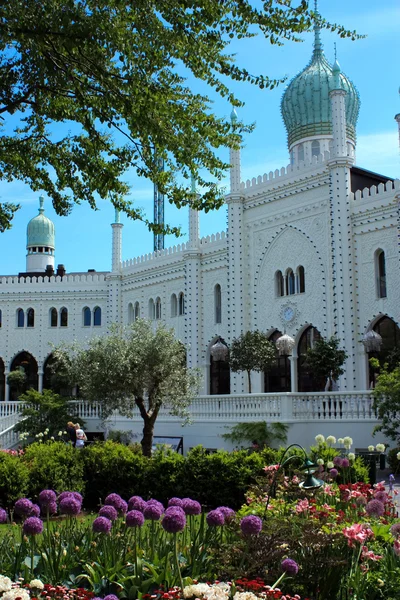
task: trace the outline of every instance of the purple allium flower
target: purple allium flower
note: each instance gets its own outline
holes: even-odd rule
[[[207,514],[206,519],[207,523],[209,527],[215,527],[224,525],[225,521],[225,517],[223,513],[224,512],[219,511],[219,509],[214,509],[216,510],[212,510]]]
[[[69,491],[64,491],[58,496],[58,500],[59,502],[63,500],[65,498],[69,496],[73,496],[73,493]]]
[[[145,507],[143,511],[143,516],[144,514],[145,519],[150,520],[156,521],[159,520],[164,511],[163,512],[163,508],[161,508],[160,503],[154,504],[156,503],[150,503],[148,502]]]
[[[28,536],[35,535],[42,533],[43,529],[43,521],[37,517],[29,517],[24,521],[23,528],[23,533]]]
[[[2,508],[0,508],[0,524],[3,524],[7,522],[7,512]]]
[[[81,509],[81,505],[72,495],[68,495],[70,496],[65,497],[60,501],[59,505],[60,513],[68,515],[74,516],[78,515]]]
[[[260,517],[253,515],[243,517],[240,523],[241,530],[244,535],[255,535],[260,533],[262,529],[262,521]]]
[[[32,508],[30,513],[29,516],[40,517],[41,511],[40,507],[36,504],[32,504]]]
[[[289,558],[282,560],[281,566],[282,570],[286,573],[291,576],[295,576],[298,572],[299,568],[297,562]]]
[[[130,510],[126,515],[126,525],[129,527],[140,527],[143,525],[144,521],[144,516],[142,512],[138,510]]]
[[[105,500],[105,505],[109,505],[114,507],[118,512],[126,513],[128,509],[128,505],[118,494],[114,493],[112,493],[107,496]]]
[[[104,600],[100,597],[93,597],[92,600]]]
[[[398,538],[400,535],[400,522],[396,522],[398,523],[395,523],[391,526],[390,531],[394,537]]]
[[[108,594],[110,595],[105,596],[104,600],[119,600],[117,596],[113,594]]]
[[[330,469],[329,473],[332,478],[336,478],[338,475],[338,470],[334,468]]]
[[[184,512],[181,508],[176,506],[177,507],[169,507],[163,517],[161,524],[165,531],[169,533],[177,533],[181,531],[185,528],[186,522],[186,517]]]
[[[24,517],[29,516],[30,513],[32,509],[33,504],[32,503],[29,499],[25,498],[20,498],[22,499],[17,500],[14,507],[15,513],[20,516]]]
[[[197,515],[201,514],[201,507],[200,503],[196,501],[189,498],[184,498],[182,501],[182,507],[186,515]]]
[[[223,514],[225,518],[225,522],[230,521],[235,515],[236,514],[234,510],[229,507],[221,506],[222,507],[218,507],[218,510],[223,513]]]
[[[342,458],[340,456],[336,456],[335,458],[334,456],[333,462],[335,466],[341,467],[342,465]]]
[[[374,498],[380,501],[385,504],[388,500],[388,494],[384,491],[379,491],[375,493]]]
[[[181,508],[183,508],[183,501],[181,498],[173,497],[174,498],[170,498],[168,502],[168,507],[177,506]]]
[[[146,505],[146,502],[142,497],[138,496],[133,496],[129,499],[128,503],[128,507],[129,511],[133,510],[137,510],[141,512],[143,512],[144,509]]]
[[[103,533],[107,534],[111,531],[112,524],[110,520],[103,516],[99,516],[93,521],[92,528],[95,533]]]
[[[381,517],[384,513],[384,505],[380,500],[374,499],[368,502],[365,508],[366,511],[369,516],[377,517]]]
[[[56,501],[57,497],[55,492],[52,490],[42,490],[39,495],[39,504],[43,507],[45,507]]]
[[[341,467],[342,466],[344,468],[348,468],[350,464],[349,460],[347,458],[343,458],[342,461]]]
[[[112,521],[116,520],[118,517],[118,513],[116,509],[113,506],[109,505],[104,505],[99,511],[99,516],[103,516],[107,518]]]
[[[359,506],[365,505],[367,504],[367,500],[365,496],[363,495],[362,495],[356,498],[356,504],[361,505]]]
[[[79,493],[75,491],[73,492],[71,492],[74,498],[82,505],[83,499],[82,495]]]

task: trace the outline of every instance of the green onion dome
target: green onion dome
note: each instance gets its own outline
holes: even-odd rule
[[[288,144],[289,148],[302,139],[317,136],[326,137],[332,135],[331,103],[329,93],[338,86],[335,76],[334,70],[325,57],[320,37],[320,28],[317,23],[314,28],[315,41],[313,54],[311,60],[304,70],[292,79],[283,95],[281,103],[281,111],[288,134]],[[345,100],[346,108],[346,116],[347,136],[355,145],[356,137],[356,126],[360,105],[359,94],[352,82],[341,72],[339,73],[340,87],[347,92]]]
[[[39,203],[40,201],[39,214],[30,220],[27,226],[27,247],[48,247],[54,250],[55,248],[55,227],[52,221],[44,215],[44,198],[40,196]]]

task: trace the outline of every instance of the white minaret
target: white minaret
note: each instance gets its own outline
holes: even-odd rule
[[[44,215],[44,199],[41,195],[39,199],[39,214],[28,222],[27,229],[27,243],[26,272],[31,273],[44,273],[47,269],[54,273],[55,249],[55,230],[54,223]]]
[[[333,71],[335,82],[334,88],[330,93],[332,113],[333,152],[328,163],[330,170],[330,208],[331,230],[331,260],[333,311],[333,320],[331,333],[337,336],[348,355],[345,367],[345,372],[341,379],[341,388],[349,391],[356,388],[356,377],[355,360],[357,344],[356,334],[355,301],[356,290],[353,269],[352,242],[352,228],[350,202],[349,196],[351,191],[350,170],[354,162],[353,158],[347,155],[346,134],[346,91],[342,89],[340,78],[340,67],[336,60]]]
[[[116,273],[120,272],[121,268],[122,256],[122,230],[123,226],[120,222],[120,213],[116,208],[115,213],[115,222],[111,224],[112,230],[112,272]]]
[[[230,148],[230,192],[226,199],[228,207],[228,223],[227,232],[228,254],[228,288],[223,303],[226,309],[223,315],[223,321],[227,319],[229,342],[234,338],[239,336],[244,330],[243,274],[243,198],[240,191],[241,173],[241,162],[240,149]],[[231,393],[245,393],[243,374],[231,373]],[[234,127],[237,120],[237,112],[233,109],[231,115],[231,122]]]
[[[200,337],[200,323],[201,299],[200,280],[201,256],[199,244],[199,212],[189,206],[189,239],[187,249],[184,254],[185,260],[185,342],[188,349],[187,356],[187,361],[188,367],[196,367],[199,363]],[[194,198],[196,195],[196,187],[194,178],[192,175],[192,193]]]

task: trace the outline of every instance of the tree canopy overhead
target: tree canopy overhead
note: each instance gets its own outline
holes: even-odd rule
[[[59,215],[67,215],[75,202],[87,201],[95,209],[97,197],[106,198],[134,219],[142,219],[153,231],[160,232],[126,197],[129,190],[123,176],[130,169],[154,181],[175,205],[191,204],[194,208],[209,210],[221,205],[222,197],[216,183],[228,166],[214,153],[222,146],[238,146],[241,132],[251,129],[240,124],[233,128],[227,120],[212,113],[208,96],[195,92],[181,73],[189,73],[237,107],[241,103],[228,89],[229,79],[247,81],[263,88],[272,88],[280,82],[265,75],[250,74],[245,68],[237,65],[228,50],[231,41],[261,33],[272,45],[296,39],[312,26],[314,14],[305,0],[266,0],[258,10],[249,0],[137,0],[130,2],[118,0],[7,0],[0,7],[0,180],[23,180],[34,190],[45,190]],[[187,186],[177,183],[175,176],[179,170],[187,180],[192,172],[197,178],[203,195],[195,199]],[[0,205],[0,230],[8,229],[18,205],[6,203]],[[340,27],[323,22],[324,26],[338,31],[341,36],[354,35]],[[157,157],[166,160],[166,172],[159,172]],[[177,233],[175,228],[164,232]]]

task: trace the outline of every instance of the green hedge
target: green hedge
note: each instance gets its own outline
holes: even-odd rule
[[[0,452],[0,506],[5,507],[11,507],[17,499],[26,495],[29,490],[29,480],[30,474],[27,465],[23,463],[20,457],[18,456],[11,455],[5,452]]]

